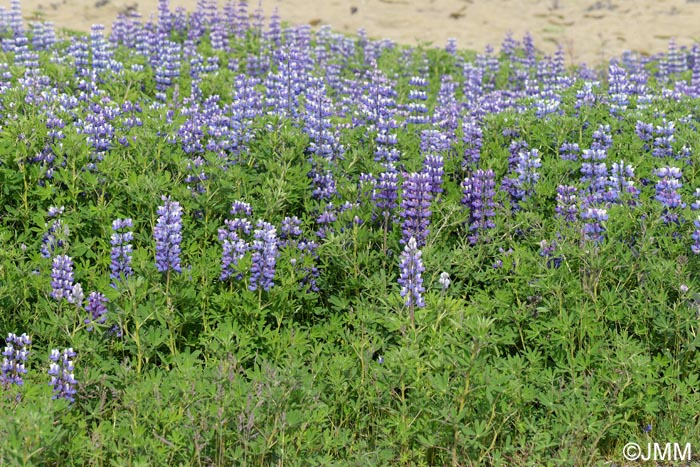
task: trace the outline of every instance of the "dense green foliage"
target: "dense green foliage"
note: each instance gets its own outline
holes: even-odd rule
[[[250,292],[245,281],[220,281],[221,244],[216,239],[234,200],[249,202],[256,218],[278,225],[285,216],[299,216],[305,233],[313,236],[318,202],[312,199],[307,135],[297,120],[264,115],[253,122],[251,139],[232,163],[223,164],[216,153],[203,150],[204,192],[194,197],[185,182],[190,156],[177,141],[168,140],[186,120],[171,87],[164,107],[151,108],[156,83],[145,59],[122,46],[115,53],[124,64],[123,76],[96,83],[117,104],[141,101],[143,126],[116,130],[130,145],[114,144],[94,171],[84,169],[92,159],[90,146],[72,123],[86,116],[88,105],[55,112],[65,120],[65,139],[51,148],[64,163],[49,180],[33,158],[48,142],[45,118],[18,83],[25,68],[9,65],[9,88],[3,92],[0,148],[0,331],[33,336],[24,385],[0,390],[0,465],[285,465],[462,465],[477,466],[586,465],[621,459],[621,447],[629,441],[697,442],[699,438],[700,258],[691,253],[692,193],[700,185],[697,99],[655,100],[651,106],[613,117],[604,103],[572,111],[582,81],[562,93],[562,113],[537,118],[533,109],[484,115],[481,167],[494,169],[498,181],[508,174],[508,128],[541,153],[542,165],[534,193],[514,211],[506,191],[497,191],[496,227],[476,246],[467,242],[469,211],[462,206],[462,141],[456,142],[445,161],[445,191],[432,204],[431,233],[423,251],[426,308],[417,308],[413,327],[397,285],[401,231],[398,221],[387,234],[372,221],[372,203],[358,191],[359,175],[382,169],[373,159],[374,143],[346,117],[334,117],[346,155],[334,166],[340,203],[362,201],[339,216],[318,250],[318,293],[299,286],[299,269],[290,262],[293,252],[281,248],[273,289]],[[638,204],[611,204],[603,243],[584,242],[580,222],[568,225],[554,215],[557,185],[578,182],[580,162],[561,160],[557,151],[566,140],[589,148],[595,128],[610,124],[613,141],[607,160],[633,164],[641,192]],[[107,321],[88,333],[83,309],[51,297],[51,260],[40,255],[51,206],[65,206],[62,220],[71,230],[64,252],[75,262],[75,279],[87,291],[100,291],[109,298]],[[384,50],[378,65],[389,77],[397,74],[398,102],[406,102],[409,76],[426,59],[431,80],[429,103],[434,106],[440,76],[449,74],[461,85],[460,57],[433,49],[397,50]],[[161,274],[155,269],[153,233],[162,194],[178,200],[183,208],[182,274]],[[671,162],[651,157],[634,131],[637,120],[661,124],[663,118],[676,122],[676,145],[690,147],[691,159]],[[117,288],[110,287],[110,227],[114,218],[134,219],[134,274]],[[654,198],[655,169],[668,165],[682,166],[684,207],[678,224],[663,223],[661,206]],[[51,348],[75,349],[76,402],[52,400],[47,368]],[[42,51],[41,71],[61,93],[80,95],[71,62],[57,63]],[[398,130],[398,145],[406,171],[421,170],[420,128]],[[204,99],[213,94],[230,103],[237,73],[222,67],[199,84]],[[557,240],[560,268],[551,267],[541,254],[540,242]],[[369,67],[359,55],[342,63],[347,78]],[[251,35],[230,53],[243,61],[259,40]],[[191,79],[183,72],[178,91],[187,96]],[[453,283],[443,291],[437,279],[446,270]],[[212,51],[205,40],[198,47],[203,56],[225,53]],[[509,70],[504,65],[497,83],[507,83]],[[251,267],[248,255],[240,270]]]

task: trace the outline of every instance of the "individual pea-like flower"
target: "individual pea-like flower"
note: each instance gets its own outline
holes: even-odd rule
[[[26,334],[18,336],[10,332],[6,339],[6,345],[2,353],[3,361],[0,376],[0,386],[6,389],[13,384],[19,386],[23,386],[23,375],[27,373],[25,363],[30,352],[29,348],[31,345],[31,338]]]
[[[412,311],[414,307],[424,307],[425,303],[422,295],[425,290],[423,284],[422,274],[425,270],[421,258],[422,253],[418,247],[416,239],[412,236],[405,246],[401,255],[400,274],[398,281],[402,288],[400,293],[401,297],[404,297],[406,306]],[[413,314],[411,317],[413,322]]]
[[[259,287],[268,292],[274,285],[274,281],[276,262],[278,254],[277,241],[277,236],[275,227],[268,223],[263,221],[258,221],[254,235],[254,240],[251,248],[253,252],[252,255],[251,278],[248,289],[252,291],[258,290]]]
[[[70,402],[74,402],[74,396],[77,392],[75,388],[78,382],[74,379],[74,367],[72,359],[77,355],[71,347],[61,352],[57,349],[52,349],[50,357],[50,367],[48,373],[51,377],[50,384],[53,389],[53,395],[52,399],[64,398]]]
[[[175,201],[171,201],[169,197],[163,196],[164,204],[158,208],[157,212],[159,216],[153,235],[156,242],[156,267],[159,272],[166,272],[172,270],[178,273],[182,271],[180,259],[180,247],[182,240],[182,209],[179,203]]]

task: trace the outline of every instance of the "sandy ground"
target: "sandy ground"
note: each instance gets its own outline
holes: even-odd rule
[[[554,52],[557,43],[562,45],[570,63],[600,63],[627,50],[653,53],[666,50],[669,41],[673,36],[679,45],[688,45],[700,40],[700,0],[264,0],[263,7],[268,15],[276,7],[283,19],[291,24],[331,25],[338,31],[353,32],[363,27],[371,38],[390,38],[405,45],[427,42],[442,46],[451,38],[456,38],[459,47],[482,51],[488,43],[498,48],[508,31],[519,39],[528,31],[534,36],[537,47],[547,53]],[[25,18],[30,19],[39,15],[61,27],[86,30],[94,23],[104,24],[108,30],[118,13],[132,7],[146,18],[156,12],[157,0],[23,0],[22,7]],[[197,1],[171,0],[171,7],[182,6],[191,10]],[[9,0],[1,0],[0,4],[9,7]],[[251,12],[258,0],[251,0]]]

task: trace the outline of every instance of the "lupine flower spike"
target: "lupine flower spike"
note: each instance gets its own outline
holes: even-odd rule
[[[153,234],[156,241],[156,266],[159,272],[166,272],[172,270],[176,272],[181,272],[180,255],[180,246],[182,239],[181,233],[182,229],[182,209],[177,201],[171,201],[169,197],[162,196],[164,204],[158,208],[157,212],[159,216],[158,221]]]
[[[255,230],[252,248],[253,252],[252,256],[251,279],[248,289],[254,291],[260,288],[268,292],[274,285],[273,279],[275,274],[276,260],[278,255],[276,230],[270,223],[259,221]]]
[[[422,272],[424,272],[424,267],[421,258],[422,253],[419,249],[415,238],[411,237],[405,246],[404,250],[401,255],[399,284],[402,286],[400,294],[405,299],[405,303],[408,308],[412,325],[415,325],[414,312],[415,307],[424,307],[425,303],[422,295],[425,290],[423,286]]]
[[[52,288],[51,297],[59,301],[64,298],[72,302],[73,293],[74,291],[73,266],[72,259],[66,255],[58,255],[53,260],[53,266],[51,276],[51,286]]]
[[[84,323],[88,325],[87,330],[90,333],[93,329],[93,323],[104,324],[106,320],[107,309],[106,304],[109,300],[104,295],[98,292],[91,292],[88,297],[87,304],[84,309],[90,314],[90,317],[85,319]]]
[[[128,219],[117,219],[113,221],[112,226],[113,233],[110,240],[112,246],[111,253],[110,276],[112,280],[112,285],[116,288],[116,283],[128,277],[134,273],[131,267],[131,256],[133,248],[131,243],[133,240],[133,232],[127,229],[133,228],[133,220]]]
[[[23,375],[27,373],[25,363],[29,354],[29,347],[31,344],[31,338],[24,333],[20,336],[10,333],[6,339],[6,345],[2,353],[3,359],[2,367],[0,375],[0,386],[6,389],[11,385],[23,386]]]
[[[73,403],[76,392],[75,386],[78,384],[74,377],[74,368],[72,360],[76,355],[72,348],[67,348],[62,353],[57,349],[53,349],[49,358],[51,363],[48,373],[51,377],[50,385],[52,386],[54,394],[52,399],[63,398]]]
[[[431,188],[431,180],[429,174],[424,173],[410,173],[403,184],[403,198],[401,202],[402,231],[403,232],[401,243],[405,243],[411,238],[415,238],[418,247],[424,246],[429,232],[429,228],[431,212],[430,208],[432,199]]]
[[[608,220],[608,214],[605,209],[593,208],[588,208],[580,215],[584,221],[583,231],[585,239],[592,241],[596,244],[602,243],[604,238],[605,228],[603,223]]]
[[[694,226],[695,228],[692,234],[693,243],[691,247],[691,251],[696,255],[700,255],[700,215],[694,222]]]

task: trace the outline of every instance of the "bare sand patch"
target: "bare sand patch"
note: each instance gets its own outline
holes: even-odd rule
[[[388,38],[400,43],[412,45],[429,42],[442,47],[449,38],[456,38],[459,47],[482,51],[488,43],[498,48],[508,32],[520,39],[526,32],[531,32],[537,46],[546,53],[554,53],[557,44],[561,44],[570,63],[600,63],[629,49],[648,54],[665,50],[671,37],[681,45],[688,45],[700,40],[700,1],[692,0],[264,0],[263,8],[268,16],[276,7],[283,19],[291,24],[331,25],[337,31],[353,33],[362,28],[373,38]],[[87,31],[94,22],[104,24],[107,30],[119,13],[131,9],[139,12],[145,19],[156,12],[157,0],[23,0],[23,15],[28,19],[36,17],[35,13],[61,27]],[[180,6],[192,10],[197,5],[195,1],[172,0],[171,9]],[[250,12],[258,5],[256,0],[250,3]]]

